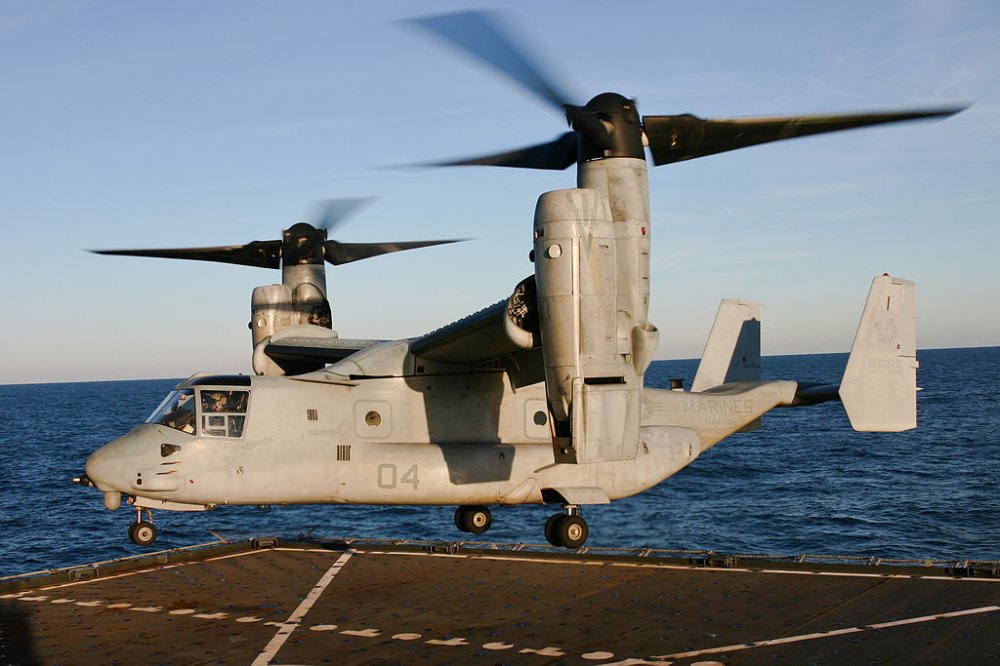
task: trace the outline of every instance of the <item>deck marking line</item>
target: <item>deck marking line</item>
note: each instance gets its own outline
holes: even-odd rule
[[[607,562],[609,566],[701,571],[733,572],[838,576],[846,575],[865,576],[876,578],[901,578],[988,583],[1000,584],[1000,578],[959,577],[941,575],[903,574],[848,574],[837,572],[813,572],[773,569],[762,569],[758,570],[745,568],[723,569],[696,566],[652,564],[639,564]],[[83,585],[159,571],[196,565],[200,563],[216,561],[251,555],[258,555],[274,551],[301,552],[330,552],[322,549],[300,549],[284,547],[269,549],[252,550],[212,557],[207,559],[150,566],[136,570],[107,576],[100,576],[90,579],[43,586],[20,592],[0,595],[0,599],[14,598],[33,592]],[[498,556],[485,556],[474,554],[433,554],[439,556],[473,559],[481,558],[505,561],[513,560],[526,561],[521,558]],[[397,551],[369,550],[364,553],[372,555],[431,555],[426,553],[412,553]],[[566,564],[581,564],[567,559],[551,559],[529,558],[528,562]]]
[[[563,657],[567,654],[558,647],[548,646],[547,647],[539,649],[526,648],[519,651],[520,654],[534,654],[542,656],[557,657]]]
[[[253,666],[265,666],[271,662],[291,634],[335,577],[344,567],[353,554],[353,551],[345,551],[320,579],[287,620],[279,626],[278,631],[264,649],[253,662]]]
[[[948,612],[933,615],[888,622],[875,624],[866,625],[866,627],[873,629],[877,629],[931,621],[935,620],[1000,611],[1000,606],[986,606],[984,607]]]
[[[214,613],[201,613],[193,615],[193,617],[201,619],[212,620],[218,620],[225,619],[229,616],[227,612],[218,612]]]
[[[1000,606],[985,606],[976,608],[878,623],[835,630],[758,641],[657,656],[651,658],[656,659],[672,659],[685,658],[743,650],[760,647],[780,645],[789,643],[800,642],[901,626],[906,625],[924,623],[949,618],[996,612],[1000,611]]]
[[[368,638],[375,638],[381,636],[381,630],[372,628],[367,628],[362,630],[346,630],[340,631],[341,635]]]
[[[961,578],[953,576],[939,576],[916,574],[870,573],[843,571],[800,571],[792,569],[751,569],[744,567],[735,567],[731,569],[712,567],[694,566],[683,564],[669,564],[618,562],[603,559],[597,562],[555,558],[525,557],[514,557],[507,555],[482,555],[475,553],[466,554],[430,553],[417,553],[402,551],[381,551],[369,550],[364,552],[368,555],[406,555],[420,557],[447,557],[459,559],[482,560],[492,560],[500,562],[528,562],[534,564],[573,564],[579,566],[606,566],[645,569],[665,569],[675,571],[700,571],[708,573],[755,573],[809,576],[828,576],[836,578],[883,578],[907,580],[933,580],[962,581],[985,583],[1000,583],[1000,578]]]
[[[311,627],[310,626],[310,630],[316,632],[328,632],[335,631],[338,627],[338,625],[328,624],[319,624]]]
[[[427,640],[426,643],[430,645],[443,646],[455,647],[468,646],[469,644],[465,638],[459,637],[448,639],[435,639]]]
[[[202,563],[216,561],[231,558],[264,553],[267,550],[252,550],[243,552],[214,557],[203,560],[198,560],[160,565],[153,565],[135,570],[113,575],[99,576],[90,579],[50,585],[45,585],[35,589],[35,591],[52,590],[107,581],[149,573],[196,565]],[[155,555],[153,552],[150,556]]]

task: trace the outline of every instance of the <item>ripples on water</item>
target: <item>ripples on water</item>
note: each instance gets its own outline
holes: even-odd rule
[[[734,553],[869,555],[889,558],[1000,559],[1000,452],[997,409],[1000,348],[920,351],[919,429],[901,434],[853,433],[839,403],[772,411],[759,432],[734,435],[701,456],[693,465],[644,494],[586,510],[593,546],[705,549]],[[0,386],[0,576],[141,553],[125,535],[131,511],[106,512],[98,492],[71,484],[89,453],[144,419],[175,383],[174,380]],[[450,507],[279,506],[266,513],[251,507],[226,507],[203,514],[156,512],[160,534],[156,547],[168,548],[212,540],[209,529],[228,533],[458,540]],[[846,354],[766,357],[764,377],[836,382],[846,362]],[[481,540],[542,543],[542,524],[553,509],[534,506],[495,508],[493,527]],[[647,385],[665,387],[673,377],[694,378],[695,361],[655,362],[647,375]]]

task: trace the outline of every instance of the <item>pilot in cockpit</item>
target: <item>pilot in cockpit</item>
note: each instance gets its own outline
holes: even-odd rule
[[[203,411],[216,412],[223,412],[228,411],[227,408],[228,398],[225,392],[211,392],[203,395]]]
[[[195,404],[193,400],[193,394],[179,393],[176,405],[163,421],[168,426],[187,433],[193,433],[195,426]]]

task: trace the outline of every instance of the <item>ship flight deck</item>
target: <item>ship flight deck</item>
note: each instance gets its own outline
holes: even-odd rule
[[[915,563],[910,566],[767,559],[699,553],[585,550],[579,553],[513,545],[336,540],[308,542],[258,539],[173,550],[140,557],[0,580],[0,662],[51,664],[93,663],[352,664],[359,663],[664,664],[853,663],[923,662],[972,663],[1000,659],[1000,580],[996,563]]]

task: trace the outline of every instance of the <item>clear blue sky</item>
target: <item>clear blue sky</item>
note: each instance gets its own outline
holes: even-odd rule
[[[387,256],[327,271],[335,326],[346,338],[416,336],[504,297],[532,269],[528,259],[534,201],[542,191],[574,186],[574,174],[479,168],[400,171],[381,167],[495,151],[547,140],[565,130],[564,119],[523,92],[396,19],[465,7],[465,3],[9,1],[0,4],[0,154],[3,316],[0,328],[0,383],[182,376],[198,371],[250,371],[249,300],[252,287],[281,280],[277,271],[206,263],[96,256],[84,249],[224,245],[278,237],[281,229],[308,217],[316,200],[339,197],[379,197],[336,234],[343,242],[472,237],[474,242]],[[658,358],[698,357],[720,297],[743,297],[763,302],[764,354],[842,351],[849,348],[871,276],[885,272],[917,280],[920,347],[1000,345],[1000,214],[1000,2],[575,2],[501,3],[536,51],[584,102],[607,89],[638,98],[640,113],[725,117],[864,110],[975,102],[966,112],[942,122],[906,124],[790,141],[651,170],[653,273],[651,320],[662,330]]]

